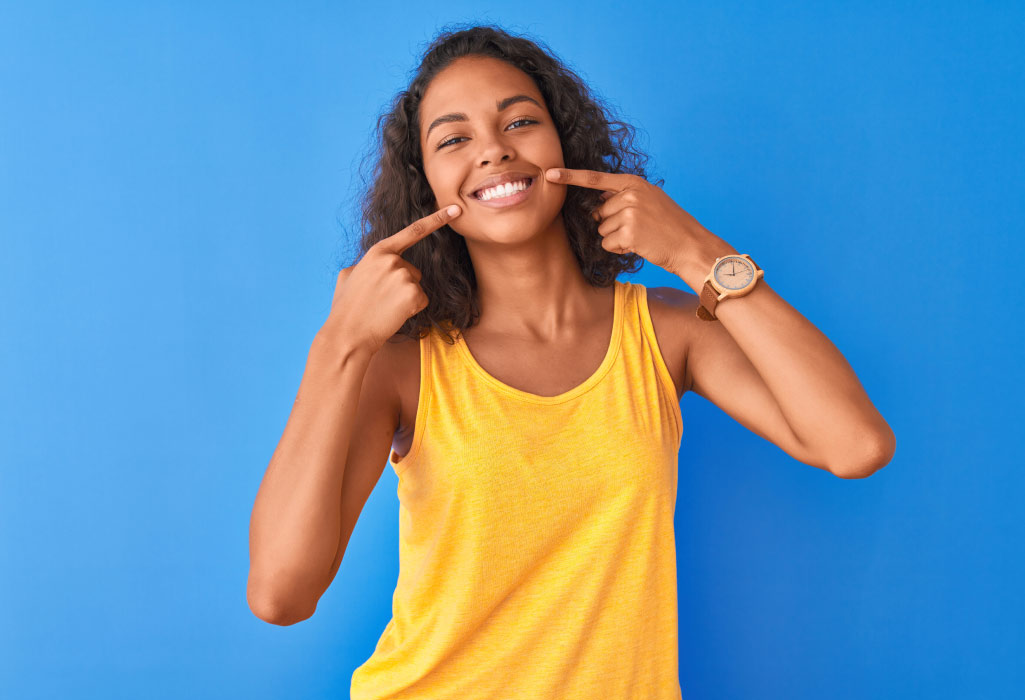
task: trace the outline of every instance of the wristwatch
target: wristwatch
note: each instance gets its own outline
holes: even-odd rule
[[[745,296],[753,290],[758,280],[764,276],[764,272],[747,254],[731,255],[717,257],[710,273],[706,278],[700,294],[700,302],[695,315],[704,320],[711,321],[718,320],[714,313],[718,303],[727,298]]]

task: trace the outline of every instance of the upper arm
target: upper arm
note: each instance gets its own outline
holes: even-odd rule
[[[395,343],[387,342],[371,358],[362,384],[354,426],[345,463],[341,496],[341,523],[338,549],[325,585],[325,592],[335,577],[352,533],[364,506],[387,465],[392,444],[399,422],[399,398],[395,370],[401,350]]]
[[[684,392],[692,391],[711,402],[749,430],[774,444],[792,457],[806,464],[829,470],[826,464],[803,445],[787,422],[776,400],[757,370],[720,321],[706,321],[695,316],[700,297],[688,291],[666,287],[659,290],[675,309],[677,316],[676,321],[685,329],[684,376]]]

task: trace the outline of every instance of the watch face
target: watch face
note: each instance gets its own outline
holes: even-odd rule
[[[754,267],[747,259],[737,256],[730,256],[720,261],[714,268],[714,276],[716,281],[725,289],[733,290],[742,289],[749,285],[754,275]]]

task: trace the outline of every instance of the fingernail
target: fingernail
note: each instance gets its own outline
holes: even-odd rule
[[[459,206],[453,204],[448,207],[446,211],[448,215],[453,216],[457,215],[460,211]]]
[[[551,169],[547,171],[547,176],[552,180],[556,180],[560,179],[561,175],[561,171],[557,169]]]

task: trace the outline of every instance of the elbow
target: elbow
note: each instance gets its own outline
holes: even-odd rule
[[[896,445],[896,439],[892,431],[888,430],[886,435],[882,436],[873,443],[873,449],[868,451],[868,456],[848,463],[842,463],[829,469],[835,476],[845,479],[862,479],[870,476],[890,463],[895,453]]]
[[[878,471],[879,467],[869,466],[862,466],[852,469],[846,469],[840,470],[835,468],[830,471],[839,478],[846,479],[863,479],[868,477]]]
[[[296,602],[287,600],[281,595],[257,589],[250,581],[247,591],[247,601],[249,608],[254,615],[261,620],[268,623],[281,626],[289,626],[310,618],[316,610],[316,601],[311,606],[296,604]]]

